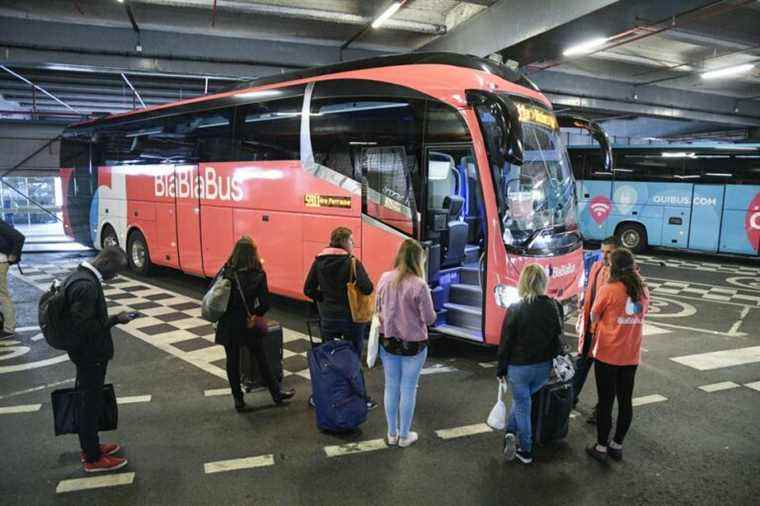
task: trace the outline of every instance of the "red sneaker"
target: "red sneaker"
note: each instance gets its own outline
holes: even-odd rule
[[[120,445],[113,443],[105,443],[99,445],[100,449],[101,455],[112,455],[120,451],[121,449]],[[85,453],[81,451],[80,456],[80,461],[84,464],[86,460]]]
[[[103,454],[98,461],[92,463],[86,462],[84,464],[84,471],[88,473],[102,472],[113,471],[121,468],[127,465],[128,461],[124,458],[111,456]]]

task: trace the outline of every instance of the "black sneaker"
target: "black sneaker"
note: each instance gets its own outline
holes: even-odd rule
[[[610,458],[618,462],[623,460],[623,450],[622,448],[618,449],[613,448],[609,445],[607,448],[607,453],[609,457]]]
[[[518,448],[515,453],[517,460],[524,464],[531,464],[533,461],[532,451],[524,451]]]
[[[242,413],[248,411],[248,407],[242,397],[240,398],[234,398],[234,402],[235,408],[236,411]]]
[[[601,463],[606,463],[608,454],[607,452],[602,452],[597,449],[596,444],[594,444],[586,448],[586,453],[591,457]]]
[[[294,397],[295,393],[295,389],[291,389],[280,391],[279,393],[274,400],[275,404],[281,405],[279,404],[281,404],[285,401]]]
[[[371,399],[367,399],[366,403],[368,410],[372,410],[378,407],[378,403]]]
[[[504,440],[504,445],[503,452],[505,461],[511,461],[515,459],[517,449],[516,444],[516,439],[515,434],[511,433],[506,433]]]

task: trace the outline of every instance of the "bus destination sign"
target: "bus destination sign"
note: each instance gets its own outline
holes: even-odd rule
[[[526,104],[518,103],[514,103],[519,112],[520,121],[533,123],[550,128],[550,129],[554,130],[558,129],[558,123],[556,117],[552,114],[544,109]]]
[[[304,201],[306,207],[317,208],[321,208],[325,207],[351,209],[352,200],[351,197],[345,196],[330,196],[315,194],[305,194]]]

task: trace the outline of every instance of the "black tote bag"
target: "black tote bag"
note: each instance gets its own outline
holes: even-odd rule
[[[74,387],[52,391],[51,396],[53,410],[55,435],[72,434],[79,434],[79,426],[80,394]],[[98,422],[98,431],[107,431],[116,430],[118,423],[118,410],[114,388],[112,384],[105,384],[102,388],[103,399]]]

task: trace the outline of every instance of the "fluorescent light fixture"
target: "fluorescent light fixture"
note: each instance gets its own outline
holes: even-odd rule
[[[696,179],[701,177],[698,175],[675,175],[674,177],[677,179]]]
[[[403,3],[399,1],[397,1],[392,4],[377,18],[371,24],[372,28],[376,29],[380,27],[386,20],[392,16],[398,11],[402,4]]]
[[[225,126],[229,125],[229,121],[225,119],[224,120],[213,122],[203,124],[203,123],[197,126],[197,129],[209,128],[216,127]]]
[[[696,157],[695,153],[691,152],[662,152],[660,157],[669,158],[694,158]]]
[[[149,129],[136,132],[128,133],[124,136],[127,138],[134,138],[144,136],[148,136],[163,133],[163,127],[156,127],[158,128]]]
[[[756,65],[749,63],[748,64],[744,64],[711,71],[706,72],[701,74],[702,79],[707,79],[705,80],[727,77],[731,77],[742,74],[746,73],[752,70]]]
[[[604,37],[599,37],[587,41],[570,47],[563,52],[563,56],[571,56],[588,53],[603,46],[610,38]]]
[[[616,172],[632,173],[633,171],[632,169],[618,168],[614,168],[616,169],[612,169]]]
[[[707,173],[704,175],[708,176],[719,177],[732,177],[732,174],[726,173]]]
[[[244,92],[236,94],[235,93],[235,97],[240,98],[248,99],[259,98],[263,98],[277,96],[283,93],[279,90],[262,90],[260,91],[248,92]]]

